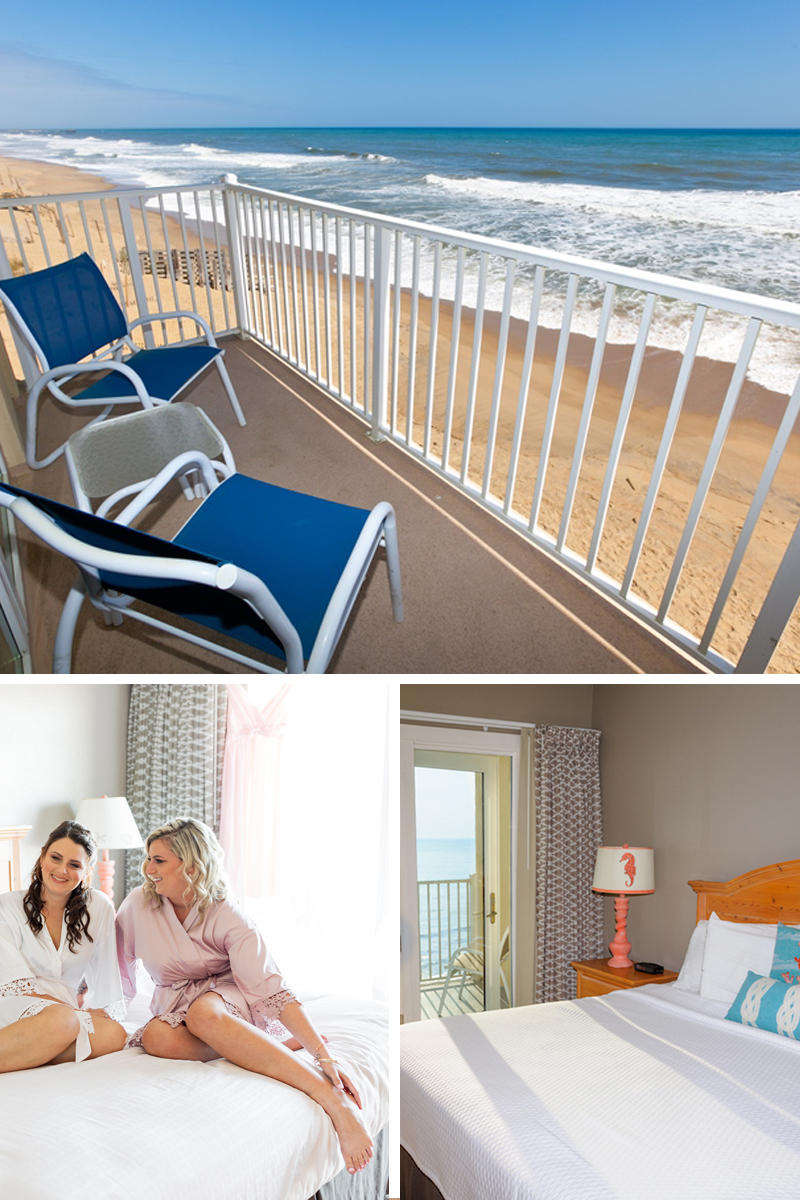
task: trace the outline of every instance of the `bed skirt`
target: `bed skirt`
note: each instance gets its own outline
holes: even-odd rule
[[[310,1200],[383,1200],[388,1192],[389,1160],[389,1130],[386,1126],[374,1139],[373,1156],[368,1167],[355,1175],[351,1175],[344,1169],[313,1196]]]
[[[444,1200],[443,1195],[433,1182],[423,1173],[409,1153],[401,1145],[400,1150],[400,1200]]]

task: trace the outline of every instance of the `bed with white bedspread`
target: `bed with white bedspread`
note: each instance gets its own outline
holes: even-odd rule
[[[796,1200],[800,1195],[800,1041],[724,1019],[732,1002],[703,995],[684,972],[679,984],[652,985],[579,1000],[432,1020],[403,1027],[401,1035],[401,1144],[404,1149],[403,1196],[408,1200],[440,1194],[447,1200],[669,1200]],[[800,921],[800,862],[779,864],[720,885],[697,885],[699,919],[718,912],[723,933],[730,934],[729,921],[759,925],[764,954],[772,955],[766,921]],[[697,978],[702,978],[703,929],[692,940]]]
[[[301,996],[310,1018],[327,1037],[361,1095],[365,1123],[376,1147],[370,1166],[355,1176],[347,1174],[332,1123],[319,1105],[299,1091],[221,1060],[205,1063],[159,1059],[133,1047],[95,1060],[0,1074],[0,1200],[85,1200],[88,1195],[108,1200],[171,1200],[187,1194],[194,1200],[385,1200],[388,1176],[389,1045],[388,1006],[379,1002],[340,996]],[[13,849],[4,855],[17,869],[0,875],[0,891],[21,887],[18,846],[29,827],[0,828],[0,860],[9,841]],[[139,965],[136,994],[124,1022],[130,1034],[149,1019],[153,982]],[[297,1054],[312,1062],[304,1050]]]
[[[6,1200],[86,1200],[87,1194],[107,1200],[168,1200],[187,1194],[194,1200],[308,1200],[326,1184],[335,1194],[377,1200],[385,1194],[386,1154],[354,1179],[346,1174],[332,1124],[320,1106],[299,1091],[221,1060],[205,1063],[157,1059],[138,1049],[128,1049],[99,1059],[0,1075],[0,1195]],[[365,1121],[373,1137],[388,1123],[388,1006],[374,1002],[325,996],[305,1002],[310,1018],[325,1031],[361,1095]]]

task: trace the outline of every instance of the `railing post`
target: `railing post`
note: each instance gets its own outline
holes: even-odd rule
[[[248,311],[245,284],[246,273],[242,250],[242,242],[235,188],[237,176],[227,174],[222,176],[223,188],[222,192],[233,295],[239,337],[245,339],[249,336],[248,329],[249,322],[247,317]]]
[[[144,317],[149,315],[149,308],[133,223],[130,201],[127,197],[119,196],[117,201],[127,258],[127,268],[130,273],[137,305],[137,316]],[[143,325],[142,329],[146,347],[150,349],[155,348],[155,339],[150,325]],[[121,304],[124,308],[124,299],[120,297]]]
[[[390,323],[389,319],[391,236],[390,230],[381,226],[375,228],[374,251],[373,326],[372,331],[372,399],[371,428],[368,436],[376,443],[386,440],[383,429],[385,425],[388,396],[389,355]]]
[[[759,674],[765,671],[800,597],[800,522],[798,522],[736,667],[735,673]]]
[[[11,332],[14,345],[16,349],[26,384],[29,388],[38,377],[40,372],[31,353],[23,342],[18,336],[12,324]],[[0,279],[12,279],[13,273],[2,236],[0,236]],[[10,394],[7,403],[11,414],[11,403],[16,397]],[[18,464],[8,459],[9,465],[14,466]],[[24,461],[24,452],[20,461]],[[12,453],[17,453],[15,447]]]

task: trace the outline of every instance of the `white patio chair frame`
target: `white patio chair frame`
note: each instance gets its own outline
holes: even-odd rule
[[[404,619],[395,515],[389,502],[381,502],[371,510],[330,599],[305,667],[300,634],[261,578],[229,562],[221,565],[185,559],[130,554],[91,546],[63,530],[26,497],[14,497],[0,491],[0,503],[47,544],[73,561],[81,574],[67,597],[56,635],[53,659],[53,674],[69,674],[76,623],[85,598],[118,625],[125,615],[263,673],[318,674],[325,673],[378,546],[385,544],[393,615],[398,623]],[[284,648],[286,663],[285,671],[132,608],[134,598],[107,591],[99,578],[99,571],[172,581],[203,584],[239,596],[261,617]],[[219,484],[211,461],[202,453],[190,451],[175,458],[134,497],[113,523],[127,526],[168,483],[192,470],[200,471],[209,493]]]
[[[172,396],[161,397],[150,394],[137,372],[121,359],[126,349],[135,354],[139,349],[130,335],[135,328],[173,320],[192,320],[201,332],[207,345],[220,351],[213,360],[230,403],[240,426],[246,426],[246,421],[223,360],[224,350],[219,347],[209,324],[200,314],[188,310],[145,315],[128,322],[127,316],[113,296],[127,326],[127,332],[115,342],[95,354],[91,360],[49,367],[46,353],[12,299],[3,292],[2,299],[4,308],[14,331],[32,357],[36,367],[41,373],[30,388],[26,406],[26,460],[31,469],[40,469],[52,464],[64,451],[64,443],[42,459],[36,457],[39,400],[45,388],[56,399],[75,410],[102,407],[101,412],[88,423],[96,424],[104,420],[116,406],[134,404],[138,400],[144,409],[170,403],[198,378],[211,363],[206,363],[180,386]],[[66,382],[83,374],[97,373],[106,370],[116,372],[128,379],[135,391],[135,397],[128,396],[109,398],[92,397],[84,399],[73,397],[63,391],[57,381]]]
[[[97,508],[93,508],[91,500],[86,491],[77,449],[88,439],[94,439],[95,432],[102,438],[123,429],[127,430],[144,420],[149,422],[171,420],[171,416],[160,417],[159,413],[168,413],[172,406],[160,405],[117,418],[99,428],[94,422],[71,436],[65,445],[65,461],[76,505],[83,511],[92,512],[99,516],[107,517],[116,504],[143,491],[166,465],[173,461],[174,455],[155,454],[148,465],[149,473],[141,480],[127,484],[108,493]],[[196,424],[207,444],[209,437],[218,442],[218,453],[222,459],[208,457],[212,467],[221,480],[235,473],[236,467],[232,452],[225,438],[203,410],[189,402],[183,402],[176,411],[184,425],[189,424],[189,438],[191,424]],[[202,499],[208,494],[201,472],[190,472],[178,478],[187,500]],[[140,507],[129,506],[126,510],[129,515],[127,523],[139,515],[145,506],[144,502]],[[202,449],[198,445],[186,449]]]
[[[458,998],[462,998],[464,985],[468,976],[482,979],[484,972],[483,965],[473,970],[465,964],[458,964],[457,959],[462,955],[471,955],[484,963],[483,940],[480,939],[480,950],[474,948],[475,943],[465,946],[458,947],[451,956],[448,966],[448,970],[441,996],[437,1015],[441,1017],[447,992],[453,976],[457,973],[461,975]],[[511,994],[508,982],[502,964],[505,958],[510,956],[510,926],[505,931],[501,940],[500,949],[500,958],[498,966],[501,980],[501,984],[504,989],[510,1006],[511,1002]]]

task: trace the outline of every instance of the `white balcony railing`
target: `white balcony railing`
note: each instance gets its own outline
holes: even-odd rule
[[[716,671],[763,672],[777,651],[772,670],[800,669],[800,619],[792,619],[800,588],[800,543],[795,424],[800,411],[800,380],[749,442],[748,371],[764,342],[800,364],[800,306],[244,186],[229,182],[209,187],[0,199],[0,275],[33,269],[86,250],[96,259],[132,316],[152,315],[144,337],[152,345],[181,335],[176,325],[158,321],[158,313],[191,306],[206,317],[217,335],[236,332],[259,341],[367,422],[373,439],[391,439],[538,546]],[[713,373],[703,359],[703,331],[716,322],[725,326],[731,368]],[[642,398],[647,371],[671,356],[662,349],[664,328],[672,330],[672,373],[660,399]],[[622,319],[634,333],[624,354],[614,333]],[[561,327],[547,330],[552,314],[558,308]]]
[[[449,963],[456,950],[468,945],[470,941],[470,926],[472,919],[471,896],[471,880],[467,879],[419,881],[420,981],[442,981],[447,975]]]

